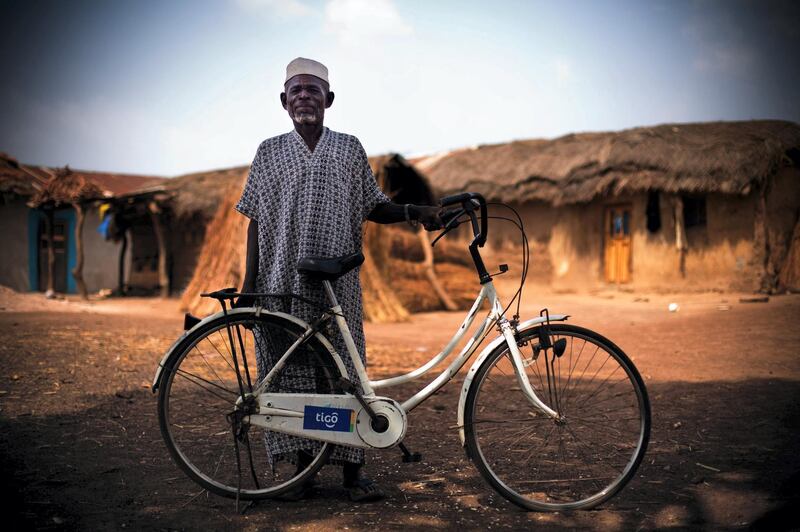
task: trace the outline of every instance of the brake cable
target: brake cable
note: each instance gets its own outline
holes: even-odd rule
[[[530,263],[530,252],[529,243],[521,217],[517,211],[508,204],[497,202],[488,202],[487,205],[496,205],[504,207],[510,210],[516,216],[517,220],[502,216],[488,216],[489,219],[497,219],[507,221],[511,223],[519,229],[522,238],[521,242],[523,255],[522,260],[522,268],[519,287],[503,312],[506,313],[516,300],[517,305],[516,312],[512,319],[514,322],[518,322],[520,314],[520,308],[523,289],[527,276]],[[444,230],[431,242],[432,248],[439,240],[466,220],[459,220],[460,217],[468,213],[462,208],[458,213],[451,218],[445,225]]]
[[[523,290],[527,277],[528,271],[530,264],[530,249],[529,242],[521,217],[516,209],[505,203],[499,202],[490,202],[486,205],[496,205],[504,207],[511,211],[517,217],[517,222],[507,218],[501,217],[497,218],[512,222],[519,229],[522,238],[523,256],[523,262],[519,288],[515,295],[505,310],[508,311],[515,298],[517,301],[517,308],[514,316],[514,320],[518,321],[520,313],[520,308]]]

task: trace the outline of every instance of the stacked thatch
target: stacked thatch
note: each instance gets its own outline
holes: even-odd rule
[[[217,301],[200,297],[201,293],[228,287],[240,288],[245,275],[245,260],[247,228],[249,220],[234,209],[242,190],[247,169],[244,167],[245,175],[240,175],[238,179],[233,179],[224,186],[220,183],[214,183],[223,189],[216,213],[207,227],[205,239],[195,267],[195,273],[183,293],[181,300],[181,307],[195,314],[206,315],[219,310]],[[185,189],[183,202],[190,201]]]
[[[788,245],[788,251],[783,265],[779,273],[779,281],[777,285],[793,291],[800,292],[800,218],[795,225],[791,239]]]
[[[542,200],[556,205],[587,202],[596,196],[617,194],[627,191],[660,190],[671,192],[719,192],[733,194],[748,194],[753,187],[761,183],[787,157],[800,159],[800,125],[783,121],[766,120],[762,121],[673,124],[638,128],[617,132],[571,134],[552,140],[527,140],[460,150],[419,159],[414,163],[430,178],[435,189],[444,195],[468,190],[480,192],[491,200],[510,201]]]

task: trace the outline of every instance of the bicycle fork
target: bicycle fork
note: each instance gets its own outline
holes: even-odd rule
[[[536,394],[529,380],[515,336],[514,329],[506,318],[501,318],[498,323],[501,333],[505,339],[509,349],[517,380],[524,395],[533,406],[548,416],[556,420],[560,419],[560,415],[541,400]]]

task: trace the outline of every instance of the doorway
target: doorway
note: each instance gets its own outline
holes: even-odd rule
[[[631,205],[617,205],[607,207],[605,211],[604,224],[605,245],[604,256],[605,281],[609,283],[622,284],[629,283],[631,279],[632,250],[631,245]]]
[[[67,271],[68,267],[67,248],[67,239],[68,221],[63,219],[55,219],[53,223],[53,246],[55,259],[54,268],[54,290],[59,293],[67,293]],[[44,217],[43,215],[39,220],[38,259],[38,287],[39,291],[46,291],[48,284],[48,234]]]

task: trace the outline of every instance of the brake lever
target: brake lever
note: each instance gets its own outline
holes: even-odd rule
[[[445,224],[444,229],[431,243],[431,247],[434,247],[437,242],[449,232],[455,228],[462,223],[457,219],[461,216],[466,213],[466,209],[461,209]]]

